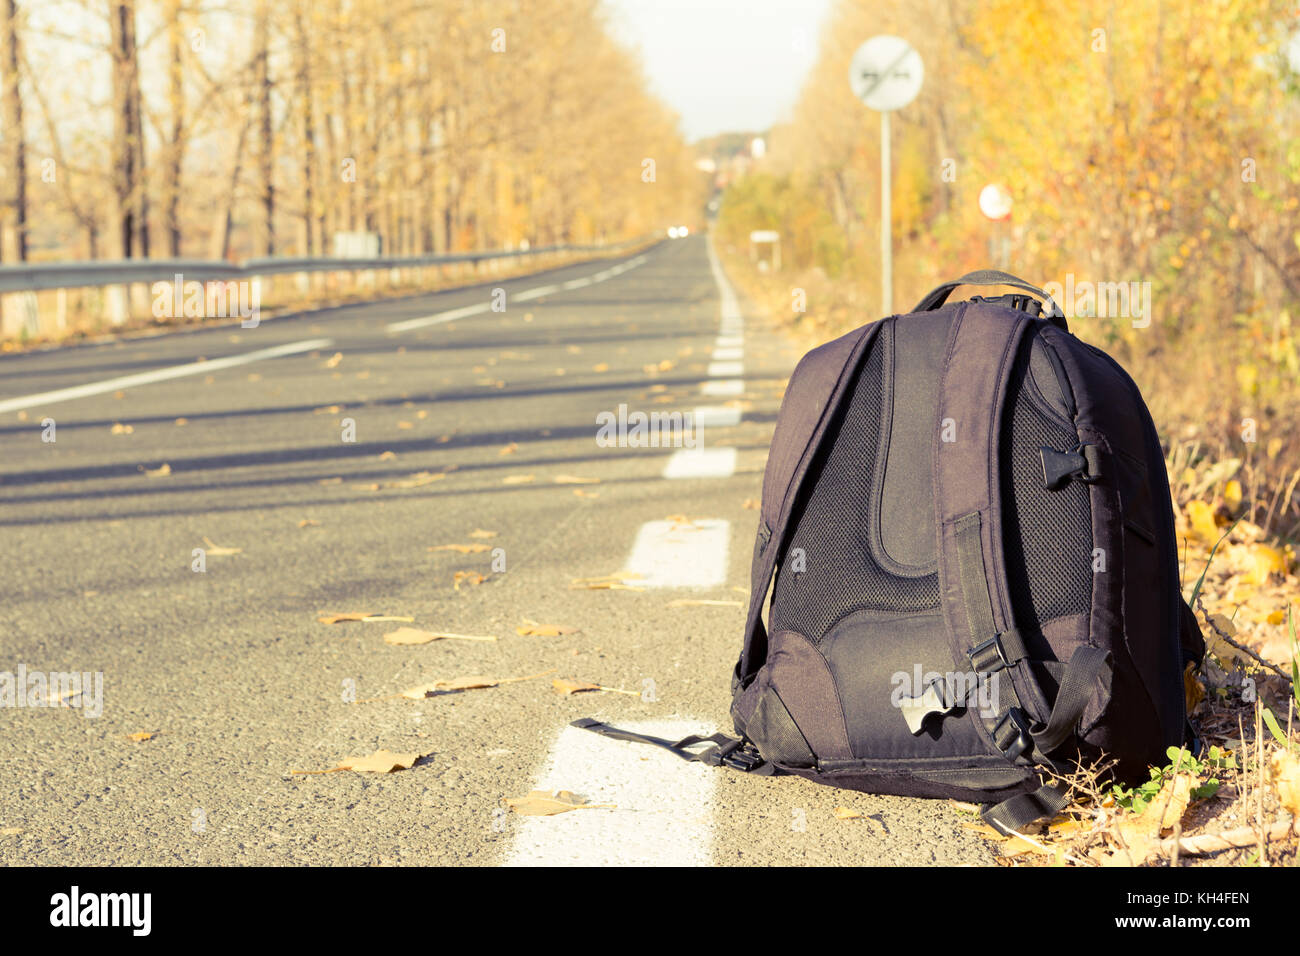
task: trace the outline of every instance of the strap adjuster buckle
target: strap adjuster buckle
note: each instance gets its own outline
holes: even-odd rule
[[[721,764],[745,772],[750,772],[760,766],[765,762],[760,753],[744,739],[720,746],[716,755]]]
[[[1034,742],[1030,729],[1028,719],[1018,707],[1011,707],[1002,717],[992,731],[992,738],[995,745],[1007,759],[1013,761],[1032,749]]]
[[[978,644],[969,651],[968,656],[973,670],[981,674],[993,674],[1015,663],[1008,658],[1000,639],[1001,635],[996,635]]]

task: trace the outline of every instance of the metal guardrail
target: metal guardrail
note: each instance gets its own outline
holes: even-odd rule
[[[510,259],[551,254],[598,252],[613,253],[651,241],[653,234],[617,243],[601,245],[557,245],[526,249],[409,257],[349,258],[254,258],[239,264],[211,260],[189,259],[143,259],[11,264],[0,265],[0,294],[171,281],[178,273],[188,281],[209,282],[238,280],[261,276],[292,273],[393,270]]]

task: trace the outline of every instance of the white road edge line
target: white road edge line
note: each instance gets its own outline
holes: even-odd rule
[[[333,339],[317,338],[263,349],[238,355],[168,367],[77,386],[0,401],[0,413],[47,405],[214,371],[280,357],[326,348],[333,344]]]
[[[560,732],[534,790],[570,790],[592,804],[614,804],[615,808],[580,810],[551,817],[520,817],[506,866],[706,866],[711,864],[713,803],[718,769],[687,762],[657,747],[608,739],[586,730],[565,726]],[[715,732],[713,727],[701,721],[676,719],[617,722],[621,728],[670,739]]]

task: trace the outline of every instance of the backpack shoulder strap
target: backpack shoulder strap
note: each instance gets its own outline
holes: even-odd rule
[[[1035,721],[1025,703],[1036,713],[1048,712],[1048,702],[1028,667],[1027,651],[1014,622],[1005,579],[998,445],[1012,365],[1032,319],[1015,311],[964,302],[954,319],[946,359],[933,457],[935,508],[939,529],[939,567],[941,604],[959,668],[977,674],[980,682],[1000,678],[996,687],[997,715],[983,726],[994,747],[1011,761],[1029,767],[1035,764],[1056,766],[1048,754],[1072,738],[1080,715],[1099,684],[1111,680],[1110,653],[1088,646],[1077,648],[1061,677],[1059,690],[1045,722]],[[1040,816],[1053,814],[1065,805],[1064,793],[1050,785],[987,810],[985,821],[1014,829]]]
[[[845,397],[849,380],[881,324],[875,321],[807,353],[798,364],[789,381],[775,427],[764,477],[758,527],[751,569],[751,596],[742,651],[733,679],[733,689],[749,680],[766,658],[767,635],[762,620],[763,605],[799,487],[837,409]]]

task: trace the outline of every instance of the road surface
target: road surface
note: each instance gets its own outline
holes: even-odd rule
[[[735,302],[702,236],[657,245],[643,253],[465,289],[273,320],[0,357],[0,503],[1,672],[102,674],[102,686],[63,707],[0,706],[0,862],[8,864],[987,864],[991,852],[944,801],[916,801],[836,791],[795,778],[753,778],[565,727],[584,715],[672,734],[728,729],[729,674],[738,650],[763,463],[781,393],[798,354],[785,337]],[[598,415],[615,416],[625,412],[702,412],[702,450],[606,446],[597,442]],[[414,628],[499,638],[392,647],[382,639],[402,623],[321,623],[324,612],[369,612],[414,619]],[[500,801],[538,788],[570,790],[599,807],[539,818],[504,812]],[[379,749],[424,755],[415,767],[390,774],[306,774]],[[384,698],[419,684],[468,676],[525,677],[542,677],[422,699]],[[571,581],[618,573],[641,590],[571,589]],[[558,694],[555,676],[631,691]],[[557,636],[519,635],[525,621],[577,629]],[[863,819],[837,821],[836,806],[862,810]]]

